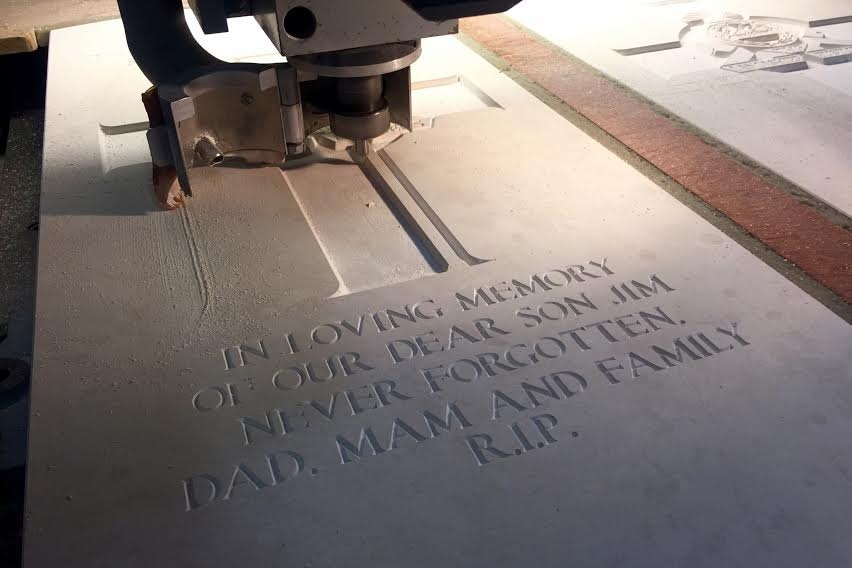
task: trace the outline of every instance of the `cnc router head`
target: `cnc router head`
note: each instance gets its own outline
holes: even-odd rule
[[[118,0],[130,52],[154,87],[142,96],[151,121],[148,138],[155,170],[154,179],[158,200],[164,208],[176,208],[191,191],[188,169],[215,165],[227,157],[251,164],[276,164],[305,152],[307,136],[327,126],[336,136],[353,141],[357,152],[367,152],[370,141],[388,131],[392,122],[408,130],[412,128],[410,66],[420,56],[420,39],[458,32],[458,18],[503,12],[521,0],[189,0],[204,33],[228,32],[227,18],[252,15],[288,62],[276,65],[232,64],[219,61],[198,45],[187,27],[181,0]]]

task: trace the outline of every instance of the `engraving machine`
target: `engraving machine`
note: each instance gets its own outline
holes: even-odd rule
[[[305,153],[308,135],[327,126],[335,136],[353,141],[356,153],[367,154],[371,140],[387,132],[393,122],[406,130],[412,130],[410,65],[421,55],[420,38],[458,33],[458,18],[503,12],[521,0],[189,0],[204,33],[228,32],[227,18],[252,15],[288,62],[275,65],[225,63],[215,58],[197,44],[187,26],[181,0],[118,0],[130,52],[153,86],[143,97],[150,123],[148,138],[154,169],[155,194],[161,206],[170,210],[180,206],[185,196],[192,196],[188,169],[213,166],[227,159],[255,165],[274,165]]]

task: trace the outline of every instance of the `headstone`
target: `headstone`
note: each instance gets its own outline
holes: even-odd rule
[[[157,212],[149,195],[150,171],[136,104],[144,82],[128,57],[118,21],[63,30],[52,38],[46,131],[27,497],[25,566],[398,566],[847,565],[852,558],[849,479],[852,329],[844,322],[451,37],[428,40],[414,71],[421,128],[384,146],[364,164],[355,164],[344,151],[318,149],[314,161],[283,168],[194,170],[194,196],[182,211]]]

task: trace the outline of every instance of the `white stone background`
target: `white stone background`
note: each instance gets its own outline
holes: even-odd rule
[[[852,61],[830,65],[810,62],[806,69],[789,72],[765,70],[739,74],[721,67],[726,64],[742,61],[753,56],[762,60],[776,55],[762,51],[753,54],[741,48],[726,56],[711,56],[712,45],[695,30],[682,36],[687,26],[683,19],[699,15],[706,23],[737,14],[744,18],[757,18],[802,36],[826,36],[802,38],[809,52],[829,45],[852,46],[852,0],[779,1],[759,0],[604,0],[586,3],[561,0],[525,0],[508,13],[513,19],[717,138],[846,214],[852,214]],[[682,47],[624,56],[615,50],[639,49],[682,39]],[[822,26],[827,21],[841,22]]]

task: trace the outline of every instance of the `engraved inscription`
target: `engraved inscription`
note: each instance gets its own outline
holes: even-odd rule
[[[590,280],[595,280],[615,274],[607,265],[607,259],[598,262],[592,260],[583,265],[577,265],[550,270],[539,274],[534,274],[524,279],[516,279],[474,289],[471,293],[456,292],[455,298],[462,310],[466,311],[516,299],[572,285],[580,284]]]
[[[179,482],[185,512],[322,477],[332,468],[376,467],[390,463],[385,455],[413,451],[415,447],[452,444],[478,468],[507,464],[580,436],[579,428],[562,431],[563,411],[585,394],[695,365],[751,347],[753,340],[739,323],[692,325],[677,313],[684,294],[668,274],[619,275],[607,259],[566,266],[450,292],[446,295],[293,330],[278,338],[252,339],[220,350],[219,355],[229,380],[199,389],[189,400],[198,420],[232,420],[234,447],[245,447],[245,459],[218,471],[188,472]]]
[[[507,444],[503,445],[502,441],[495,441],[495,436],[488,434],[475,434],[467,436],[465,440],[478,466],[484,466],[494,461],[521,455],[540,449],[557,442],[553,432],[558,423],[557,418],[549,413],[531,417],[530,422],[513,422],[509,427],[509,435],[505,432],[501,433],[503,438],[507,438]],[[509,451],[499,449],[496,443],[499,443]],[[511,451],[511,445],[520,445],[520,447]]]
[[[306,351],[321,350],[325,347],[337,345],[342,341],[374,336],[408,326],[443,318],[444,312],[434,300],[429,299],[395,308],[387,308],[374,312],[360,314],[352,318],[338,321],[321,323],[304,333],[288,332],[279,338],[252,339],[235,346],[224,347],[220,350],[225,372],[266,360],[280,360]],[[341,365],[347,364],[341,360]]]
[[[416,443],[422,442],[436,438],[443,432],[448,433],[456,429],[464,429],[472,426],[459,407],[457,402],[447,404],[445,417],[441,418],[437,415],[427,410],[422,411],[422,423],[417,425],[422,434],[412,425],[400,418],[395,418],[391,424],[387,441],[384,447],[371,427],[362,428],[359,435],[357,445],[341,434],[336,437],[337,448],[341,464],[347,464],[355,460],[397,449],[400,439],[410,438]]]

